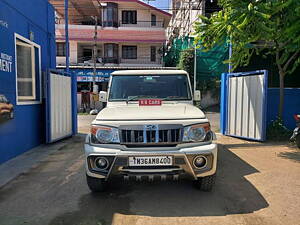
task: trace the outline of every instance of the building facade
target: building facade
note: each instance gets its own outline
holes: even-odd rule
[[[0,3],[0,164],[28,150],[45,142],[46,129],[45,112],[44,73],[50,69],[55,69],[55,23],[54,8],[49,4],[47,0],[36,0],[26,1],[26,4],[22,4],[17,0],[1,0]]]
[[[208,16],[209,17],[211,13],[221,10],[217,3],[217,0],[172,0],[172,17],[168,26],[167,33],[167,43],[170,45],[174,39],[179,38],[190,37],[194,36],[195,29],[194,28],[195,22],[199,20],[200,15]]]
[[[97,44],[96,51],[96,60],[97,72],[96,81],[99,85],[99,90],[105,89],[107,85],[107,81],[111,72],[122,69],[153,68],[161,68],[163,65],[162,59],[163,47],[166,41],[166,29],[172,15],[138,0],[113,0],[109,1],[83,0],[79,2],[74,0],[69,0],[69,25],[70,61],[70,72],[77,75],[78,85],[78,91],[85,86],[85,84],[92,81],[94,61],[93,54],[94,43],[95,39]],[[56,10],[57,19],[56,23],[57,64],[57,68],[64,69],[66,60],[65,44],[64,17],[64,0],[50,0]],[[97,34],[95,38],[95,27],[97,30]]]

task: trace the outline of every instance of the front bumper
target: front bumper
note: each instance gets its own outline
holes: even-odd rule
[[[176,179],[180,176],[188,176],[193,179],[208,176],[215,174],[217,166],[217,144],[213,143],[197,146],[185,146],[173,148],[146,148],[122,149],[105,147],[90,145],[87,141],[85,145],[86,165],[86,172],[88,176],[107,179],[113,176],[120,175],[124,176],[124,178],[135,177],[140,180],[144,176],[152,179],[156,176],[159,176],[164,179],[170,176],[174,179]],[[131,156],[173,156],[173,166],[147,167],[142,167],[138,168],[134,167],[129,167],[127,158]],[[110,165],[107,170],[101,171],[92,170],[91,163],[94,158],[100,156],[107,157]],[[193,161],[196,156],[205,156],[207,159],[207,163],[205,167],[198,169],[193,166]]]

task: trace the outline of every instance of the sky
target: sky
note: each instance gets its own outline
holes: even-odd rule
[[[169,1],[171,0],[157,0],[153,1],[154,0],[150,1],[149,2],[149,4],[158,8],[161,9],[168,11],[167,9],[169,8]],[[148,3],[148,1],[146,0],[143,1],[147,3]]]

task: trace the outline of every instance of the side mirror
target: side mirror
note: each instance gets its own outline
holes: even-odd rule
[[[195,90],[194,95],[194,101],[200,101],[201,99],[201,94],[200,90]]]
[[[107,92],[103,91],[100,91],[99,96],[99,101],[103,102],[107,102]]]

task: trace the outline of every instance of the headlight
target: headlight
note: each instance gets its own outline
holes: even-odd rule
[[[204,123],[202,124],[198,124],[190,126],[185,127],[184,129],[183,142],[198,142],[211,141],[213,138],[213,134],[211,130],[210,129],[210,124],[208,123]]]
[[[91,128],[91,132],[92,142],[95,143],[103,144],[108,143],[120,143],[119,134],[118,129],[116,128],[101,126],[92,126]]]

